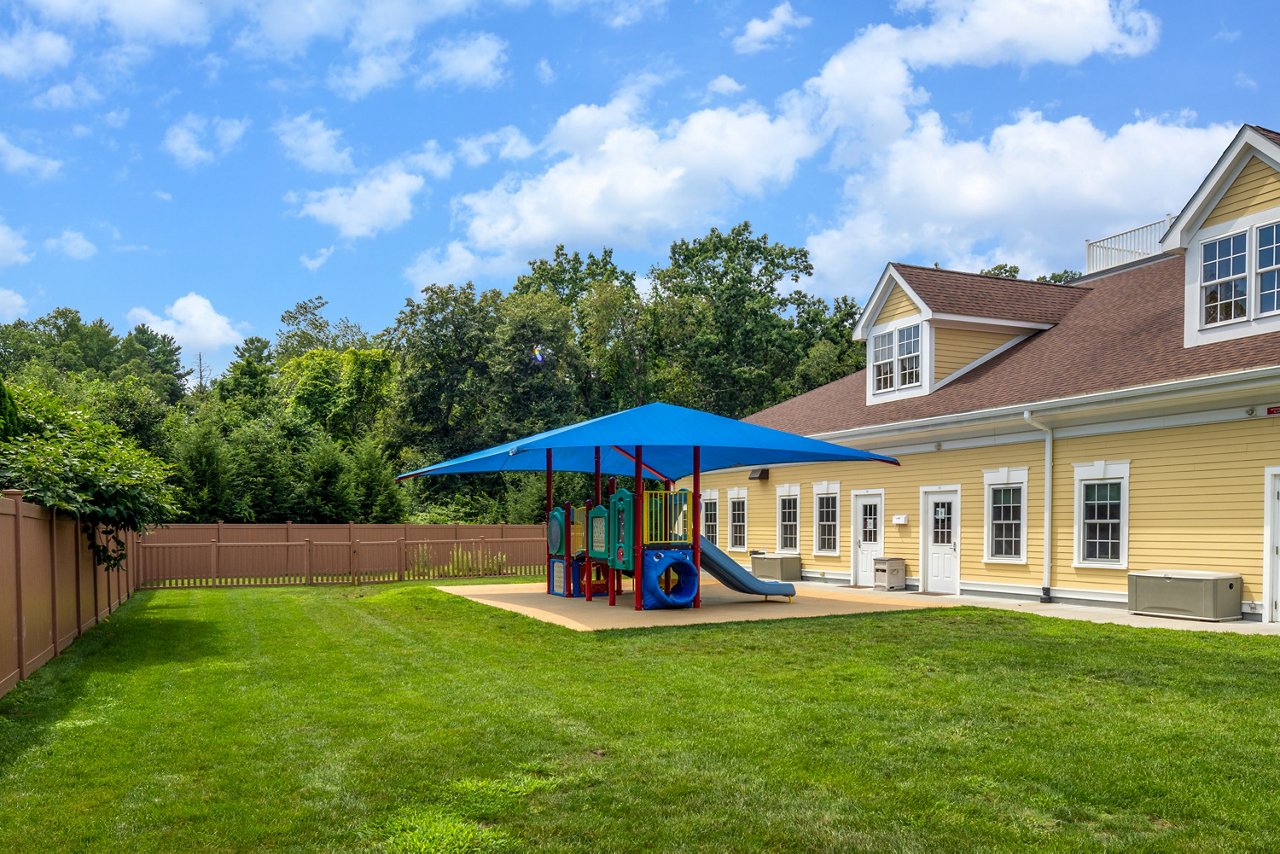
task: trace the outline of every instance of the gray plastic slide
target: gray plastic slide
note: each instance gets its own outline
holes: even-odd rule
[[[794,584],[784,582],[761,581],[743,569],[731,558],[705,537],[700,538],[701,569],[725,586],[739,593],[767,596],[781,596],[792,597],[796,594]]]

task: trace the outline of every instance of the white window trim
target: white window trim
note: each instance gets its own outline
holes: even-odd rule
[[[1202,330],[1209,330],[1234,324],[1248,322],[1255,314],[1252,304],[1254,291],[1253,282],[1255,275],[1256,258],[1250,259],[1251,253],[1256,253],[1256,234],[1261,225],[1247,228],[1235,230],[1222,235],[1200,239],[1197,246],[1200,262],[1197,274],[1199,282],[1199,315],[1197,322]],[[1205,282],[1203,278],[1203,258],[1205,245],[1227,239],[1243,234],[1245,238],[1244,254],[1245,266],[1243,277],[1246,287],[1244,316],[1206,324],[1204,319],[1205,299],[1204,289],[1211,284],[1216,285],[1232,281],[1240,277],[1231,277]]]
[[[799,532],[800,528],[800,488],[798,484],[780,484],[776,490],[775,515],[776,541],[775,545],[777,553],[798,554],[800,550]],[[781,510],[782,500],[786,497],[794,497],[796,501],[796,547],[784,549],[782,545],[782,523]]]
[[[1260,241],[1256,240],[1250,248],[1253,254],[1253,277],[1256,284],[1256,289],[1251,285],[1249,293],[1251,304],[1251,316],[1257,318],[1265,318],[1280,314],[1280,299],[1278,299],[1276,309],[1264,312],[1262,308],[1262,273],[1280,269],[1280,244],[1276,248],[1276,259],[1272,266],[1263,268],[1259,265],[1257,256],[1260,249]],[[1280,221],[1261,222],[1251,229],[1252,234],[1258,235],[1263,227],[1274,226],[1280,231]],[[1276,274],[1280,277],[1280,271]]]
[[[812,556],[839,556],[841,547],[841,539],[840,534],[841,518],[840,481],[826,481],[812,483],[813,495],[813,531]],[[820,496],[834,495],[836,501],[835,514],[835,550],[819,550],[819,523],[818,498]]]
[[[702,503],[699,517],[702,528],[701,535],[706,537],[706,519],[705,506],[707,502],[715,502],[717,511],[716,515],[717,519],[717,535],[715,543],[719,544],[719,532],[722,528],[721,521],[719,494],[719,489],[702,489],[700,499]]]
[[[873,327],[869,330],[866,340],[868,355],[866,382],[867,403],[870,405],[929,394],[933,389],[933,339],[932,324],[922,315],[914,315]],[[920,326],[919,341],[920,381],[909,386],[899,386],[898,330],[916,325]],[[893,333],[893,369],[894,385],[890,388],[877,391],[875,387],[873,352],[875,335]]]
[[[1128,570],[1129,509],[1130,503],[1130,464],[1129,460],[1113,461],[1100,461],[1073,464],[1074,474],[1073,567]],[[1083,505],[1083,484],[1089,482],[1118,480],[1122,482],[1121,503],[1120,560],[1113,561],[1086,560],[1082,558],[1082,549],[1084,532]]]
[[[1276,212],[1273,208],[1207,227],[1203,227],[1191,237],[1185,257],[1184,306],[1184,348],[1220,342],[1280,331],[1280,311],[1260,313],[1260,279],[1257,262],[1257,235],[1260,228],[1277,223]],[[1248,288],[1246,317],[1204,326],[1201,281],[1204,244],[1242,231],[1246,232],[1246,277]]]
[[[727,489],[728,526],[727,530],[729,534],[725,550],[744,552],[748,551],[748,544],[750,527],[749,523],[748,490],[743,487],[735,487]],[[732,515],[733,509],[733,502],[741,500],[743,507],[743,545],[739,547],[733,546],[733,519]]]
[[[1028,491],[1028,467],[1002,467],[993,469],[984,469],[984,512],[983,559],[984,563],[993,563],[1019,565],[1027,565],[1027,542],[1028,524],[1027,513]],[[1021,487],[1020,557],[1016,558],[992,556],[992,509],[991,495],[993,488],[1015,486]]]

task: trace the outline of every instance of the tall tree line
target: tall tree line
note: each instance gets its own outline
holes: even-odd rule
[[[803,288],[813,270],[806,250],[772,242],[746,223],[673,244],[666,259],[640,276],[617,265],[609,248],[583,256],[558,246],[549,258],[535,259],[506,292],[453,283],[431,284],[403,305],[390,327],[372,334],[347,319],[329,321],[322,296],[285,310],[275,338],[247,337],[221,377],[191,377],[173,340],[142,325],[119,337],[103,320],[88,322],[65,307],[35,321],[0,325],[0,372],[15,388],[41,388],[114,428],[165,464],[178,515],[189,520],[314,521],[531,521],[539,516],[539,479],[516,475],[394,483],[393,474],[537,431],[661,399],[738,418],[848,374],[864,365],[864,351],[850,336],[861,310],[852,299],[821,300]]]

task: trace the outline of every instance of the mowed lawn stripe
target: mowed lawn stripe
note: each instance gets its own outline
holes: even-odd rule
[[[1280,648],[1273,638],[1131,629],[970,608],[582,634],[450,596],[421,583],[363,587],[152,592],[143,594],[0,702],[0,850],[201,850],[490,850],[536,846],[557,850],[816,850],[1122,846],[1149,850],[1264,849],[1280,832],[1273,794],[1280,789],[1280,704]]]

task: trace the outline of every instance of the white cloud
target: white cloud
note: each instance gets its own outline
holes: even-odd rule
[[[59,236],[46,239],[44,243],[45,250],[60,252],[75,260],[87,260],[97,254],[97,247],[85,237],[82,232],[71,230],[64,230]]]
[[[158,332],[172,336],[183,349],[189,352],[205,352],[240,343],[242,337],[228,317],[218,313],[207,298],[195,292],[190,292],[165,308],[163,318],[144,307],[133,307],[126,316],[131,324],[144,324]]]
[[[173,197],[171,193],[161,190],[155,190],[152,194],[155,198],[161,201],[168,202],[172,201]]]
[[[26,252],[26,239],[20,234],[0,221],[0,269],[9,266],[14,266],[24,264],[31,260],[31,255]]]
[[[1249,91],[1255,91],[1259,88],[1257,81],[1245,72],[1241,71],[1234,76],[1234,84],[1239,88]]]
[[[613,28],[623,28],[637,23],[651,16],[659,16],[665,9],[667,0],[550,0],[552,7],[558,10],[574,10],[585,7],[591,10],[609,26]]]
[[[20,80],[38,77],[54,69],[67,65],[70,61],[74,52],[68,40],[59,34],[33,28],[29,23],[25,23],[13,33],[0,34],[0,76]]]
[[[333,245],[319,249],[312,257],[305,254],[299,256],[300,263],[308,270],[314,272],[321,268],[329,259],[335,250]]]
[[[428,174],[438,179],[443,179],[449,176],[452,170],[453,161],[452,156],[442,151],[438,143],[434,140],[429,140],[418,151],[405,155],[392,163],[411,172]]]
[[[740,54],[751,54],[767,50],[777,46],[793,30],[808,27],[812,22],[811,18],[796,14],[789,2],[784,2],[774,7],[767,19],[752,18],[746,25],[743,32],[734,38],[732,43],[735,51]]]
[[[350,147],[341,146],[341,133],[326,126],[322,120],[313,118],[309,112],[277,122],[272,128],[283,146],[287,157],[312,171],[328,173],[346,173],[354,170]]]
[[[188,113],[185,117],[168,128],[164,138],[163,147],[182,166],[190,168],[212,162],[232,150],[246,131],[250,123],[248,119],[229,119],[221,117],[210,119],[196,113]]]
[[[10,142],[4,134],[0,132],[0,163],[6,172],[13,174],[29,174],[42,179],[49,179],[58,173],[62,165],[61,161],[33,154]]]
[[[1000,63],[1029,64],[1039,62],[1075,64],[1097,53],[1125,56],[1139,55],[1154,48],[1160,27],[1155,17],[1132,2],[1113,3],[1108,0],[1045,0],[1032,4],[1017,0],[979,0],[963,4],[954,0],[905,0],[898,6],[909,11],[927,10],[934,16],[928,24],[899,28],[884,24],[870,27],[838,51],[806,86],[808,93],[817,98],[827,127],[842,133],[842,157],[859,157],[903,136],[911,126],[910,108],[926,103],[929,94],[915,85],[913,74],[928,67],[964,64],[984,67]]]
[[[431,51],[427,60],[427,70],[422,79],[423,83],[429,85],[442,85],[449,84],[464,88],[491,88],[501,82],[505,73],[507,42],[495,35],[483,32],[440,41]]]
[[[458,152],[463,161],[473,167],[481,165],[495,157],[506,160],[522,160],[532,155],[536,149],[523,133],[513,126],[506,126],[496,131],[473,137],[458,139]]]
[[[101,100],[102,96],[92,84],[82,76],[78,76],[72,83],[64,83],[53,86],[33,99],[33,105],[42,109],[71,109],[95,103]]]
[[[587,243],[603,241],[615,246],[646,246],[656,236],[700,226],[741,197],[760,195],[767,188],[788,183],[800,161],[813,153],[821,143],[802,120],[788,115],[772,116],[755,104],[739,109],[706,109],[656,129],[640,120],[644,94],[653,81],[641,78],[603,105],[581,105],[561,116],[540,147],[563,156],[540,175],[505,178],[494,187],[454,198],[455,218],[464,228],[466,239],[423,252],[405,274],[416,281],[471,278],[483,271],[495,272],[517,267],[528,251],[542,251],[558,242]]]
[[[300,210],[301,214],[336,228],[342,237],[349,239],[375,236],[378,232],[396,228],[411,218],[413,197],[423,188],[425,181],[420,175],[410,173],[398,165],[389,165],[371,173],[354,185],[307,193]]]
[[[101,24],[112,28],[127,42],[155,41],[161,43],[194,44],[207,40],[212,22],[212,13],[226,8],[228,4],[213,4],[199,0],[161,0],[157,2],[138,2],[134,0],[28,0],[28,5],[36,7],[44,18],[64,24],[90,27]]]
[[[7,289],[0,289],[0,322],[9,323],[15,321],[26,313],[28,307],[26,299],[15,291]]]
[[[733,78],[727,75],[722,74],[711,80],[707,87],[707,91],[712,94],[723,95],[733,95],[741,92],[746,88]]]
[[[846,182],[847,213],[840,222],[811,236],[808,241],[816,272],[815,286],[822,291],[866,295],[886,261],[926,253],[944,266],[973,270],[1000,261],[1019,264],[1029,273],[1081,266],[1079,239],[1100,237],[1155,220],[1180,208],[1237,129],[1231,125],[1192,126],[1183,119],[1136,119],[1109,136],[1081,115],[1053,122],[1034,112],[1022,113],[1015,122],[998,127],[987,139],[966,141],[951,139],[937,114],[928,111],[908,135],[890,145],[868,173]]]
[[[545,58],[541,58],[535,68],[535,73],[539,82],[544,85],[548,85],[554,82],[556,78],[556,74],[549,61]]]
[[[389,87],[400,81],[406,74],[405,66],[410,57],[410,51],[404,46],[396,45],[388,48],[370,52],[360,56],[354,64],[336,67],[329,72],[328,85],[337,94],[349,100],[358,100],[377,90]]]
[[[130,111],[127,107],[107,112],[103,117],[103,121],[110,127],[114,129],[121,129],[128,123],[130,116]]]

